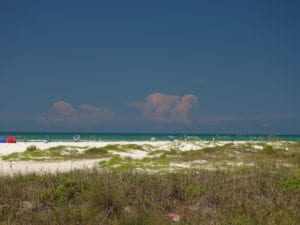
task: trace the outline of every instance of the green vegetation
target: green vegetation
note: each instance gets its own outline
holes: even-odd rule
[[[39,161],[48,160],[56,160],[67,159],[76,157],[77,153],[79,152],[78,148],[76,148],[65,146],[59,146],[53,147],[43,150],[38,149],[36,146],[29,146],[24,152],[14,153],[2,157],[3,160],[21,160],[25,161],[30,160],[35,160]]]
[[[91,148],[86,147],[64,146],[59,146],[41,150],[34,146],[30,146],[23,152],[2,156],[3,160],[11,161],[22,160],[34,160],[38,161],[59,160],[102,159],[107,160],[99,162],[99,167],[106,170],[120,171],[137,169],[138,170],[148,170],[161,172],[166,171],[180,170],[219,169],[238,169],[238,167],[249,167],[254,166],[259,167],[266,164],[278,167],[288,167],[296,169],[300,167],[300,146],[299,142],[263,142],[240,144],[234,144],[232,143],[221,146],[216,145],[211,147],[195,150],[183,151],[180,146],[182,144],[177,142],[169,145],[170,150],[163,150],[150,145],[124,144],[107,145],[103,147]],[[133,157],[134,151],[143,152],[142,158],[136,159]],[[188,142],[197,146],[197,142]]]
[[[27,147],[26,152],[36,152],[40,150],[35,146],[34,145],[32,146]]]
[[[237,169],[237,167],[244,167],[255,166],[260,167],[266,164],[279,167],[289,167],[296,168],[300,166],[300,147],[291,148],[288,150],[284,150],[282,146],[278,148],[262,143],[256,144],[256,150],[251,144],[241,145],[227,144],[223,146],[212,147],[199,150],[182,151],[174,149],[168,150],[154,150],[148,153],[147,157],[142,159],[122,158],[118,156],[114,157],[107,161],[103,161],[99,163],[99,167],[110,170],[120,171],[136,169],[161,171],[180,170],[185,169],[185,170],[214,169]]]
[[[300,177],[294,177],[292,178],[288,178],[284,180],[280,183],[280,186],[281,190],[294,191],[300,191]]]
[[[102,161],[98,163],[100,168],[114,171],[122,171],[138,169],[139,170],[148,170],[161,171],[168,170],[169,166],[167,158],[163,157],[153,158],[135,159],[129,158],[122,158],[119,156],[115,156],[110,159],[110,160],[106,161]]]
[[[214,171],[202,170],[195,172],[189,172],[179,171],[175,173],[149,173],[130,171],[107,172],[95,170],[73,171],[69,173],[55,174],[46,174],[42,176],[34,174],[0,177],[0,224],[30,224],[34,225],[45,224],[99,224],[118,225],[136,224],[140,225],[175,224],[167,218],[168,213],[179,213],[184,218],[176,224],[198,225],[205,224],[217,224],[224,225],[229,224],[294,225],[299,224],[300,218],[300,176],[291,169],[281,169],[271,166],[266,166],[259,168],[245,168],[241,171]],[[121,160],[114,157],[116,161]]]
[[[26,151],[17,153],[13,153],[2,157],[3,160],[27,161],[30,160],[38,161],[53,160],[70,160],[79,159],[100,158],[113,156],[112,152],[126,152],[130,150],[136,150],[149,151],[154,147],[150,145],[139,145],[133,144],[121,145],[117,144],[115,145],[109,145],[102,147],[95,148],[95,147],[90,148],[86,147],[64,146],[59,146],[53,147],[43,150],[38,149],[35,145],[27,147]]]
[[[232,225],[298,225],[300,220],[300,142],[278,142],[265,143],[227,144],[223,146],[213,146],[206,148],[187,151],[182,151],[179,143],[175,143],[171,150],[163,150],[150,145],[109,145],[97,148],[61,146],[41,150],[34,146],[30,146],[24,152],[1,156],[5,160],[72,160],[88,158],[107,159],[98,163],[99,167],[92,170],[74,170],[68,173],[38,175],[34,174],[7,176],[2,176],[0,180],[0,225],[21,224],[62,224],[69,225],[73,224],[140,225],[174,224],[168,217],[168,213],[176,213],[182,216],[181,221],[176,224],[197,225],[205,224]],[[146,157],[136,159],[127,156],[134,150],[143,151]]]

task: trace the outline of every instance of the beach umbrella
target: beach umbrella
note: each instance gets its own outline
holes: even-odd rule
[[[6,143],[16,143],[16,138],[14,136],[10,136],[6,139]]]
[[[75,135],[73,138],[74,142],[79,142],[80,140],[80,135]]]
[[[6,138],[4,137],[0,137],[0,143],[6,143]]]

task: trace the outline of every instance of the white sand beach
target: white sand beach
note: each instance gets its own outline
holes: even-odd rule
[[[20,142],[11,144],[9,143],[0,143],[0,155],[7,155],[16,152],[24,152],[28,147],[32,146],[36,146],[37,148],[42,150],[54,147],[61,146],[66,146],[82,148],[82,147],[95,148],[104,147],[110,145],[150,145],[160,149],[167,150],[174,148],[175,146],[181,149],[179,150],[186,151],[193,150],[210,147],[221,146],[233,142],[227,141],[220,141],[216,142],[208,141],[178,141],[173,141],[114,141],[108,142],[110,141],[104,142],[89,141],[75,142],[47,142],[49,143],[43,142]],[[247,143],[247,141],[237,141],[234,143],[240,144]]]
[[[59,146],[65,146],[75,148],[97,148],[104,147],[110,145],[128,145],[132,144],[139,145],[150,145],[163,150],[169,150],[175,147],[179,148],[183,151],[193,150],[210,146],[214,146],[214,144],[207,142],[199,142],[195,143],[171,141],[133,141],[116,141],[114,142],[51,142],[47,143],[43,142],[21,142],[13,144],[4,143],[0,145],[0,156],[3,156],[18,152],[24,152],[28,147],[32,146],[36,146],[38,149],[43,150]],[[60,161],[55,161],[51,160],[47,161],[8,161],[0,160],[0,167],[1,171],[0,174],[4,175],[8,175],[20,173],[30,173],[34,172],[39,173],[46,173],[65,172],[69,171],[73,169],[81,169],[86,168],[90,169],[97,166],[97,163],[104,159],[84,159],[86,160]],[[120,152],[114,153],[124,157],[129,157],[135,159],[141,159],[147,156],[147,152],[143,151],[135,150],[124,152]],[[218,145],[225,145],[228,142],[222,142],[222,143]]]
[[[120,151],[110,151],[114,155],[118,155],[123,158],[141,159],[149,157],[148,153],[154,150],[168,151],[172,149],[176,149],[182,151],[200,150],[206,148],[210,148],[224,145],[233,142],[223,141],[214,142],[208,141],[176,141],[125,141],[103,142],[89,141],[91,142],[51,142],[47,143],[43,142],[21,142],[13,144],[4,143],[0,145],[0,157],[6,156],[13,153],[25,152],[28,147],[33,146],[42,151],[53,147],[64,146],[71,149],[77,149],[81,152],[91,148],[98,148],[116,145],[133,145],[144,146],[144,150],[130,149],[124,152]],[[81,159],[71,160],[54,160],[50,158],[48,160],[36,161],[26,160],[28,161],[12,160],[6,160],[0,159],[0,175],[10,175],[20,173],[30,173],[34,172],[39,173],[47,173],[66,172],[75,169],[81,169],[86,168],[91,169],[97,167],[97,163],[104,160],[109,160],[104,158]],[[246,141],[241,141],[233,143],[236,145],[241,145],[247,143]],[[255,144],[255,142],[251,142],[256,149],[262,149],[261,146]],[[152,146],[148,150],[147,146]]]

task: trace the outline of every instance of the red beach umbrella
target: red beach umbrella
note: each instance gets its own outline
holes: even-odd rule
[[[6,141],[6,143],[16,143],[16,138],[13,136],[9,136]]]

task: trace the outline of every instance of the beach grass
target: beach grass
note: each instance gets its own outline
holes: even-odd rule
[[[68,173],[38,175],[34,174],[7,176],[1,177],[0,184],[0,224],[106,224],[110,225],[129,224],[153,225],[162,224],[237,224],[251,225],[249,224],[274,225],[278,224],[297,225],[300,220],[300,174],[291,168],[279,169],[275,167],[266,165],[262,167],[241,169],[232,171],[217,170],[213,171],[206,170],[196,171],[180,171],[168,173],[156,173],[138,172],[134,170],[118,171],[100,171],[96,169],[90,170],[72,171]],[[168,217],[168,213],[178,213],[181,217],[181,222],[173,223]]]
[[[153,148],[151,145],[123,144],[125,145],[116,144],[112,145],[108,145],[101,147],[91,147],[67,146],[61,145],[53,147],[48,148],[43,150],[39,149],[37,146],[33,145],[27,147],[25,151],[21,152],[16,152],[6,155],[2,156],[2,160],[9,161],[29,161],[27,160],[36,161],[59,160],[70,160],[81,159],[100,158],[104,157],[113,156],[112,152],[116,153],[117,152],[126,152],[131,150],[135,150],[148,151]]]
[[[27,147],[26,151],[22,152],[12,153],[8,155],[2,156],[2,159],[8,161],[46,161],[94,159],[102,159],[98,167],[107,170],[127,170],[132,169],[158,171],[160,172],[187,169],[191,170],[204,169],[233,169],[236,167],[243,167],[260,166],[266,164],[279,167],[283,167],[300,168],[300,146],[299,142],[270,142],[272,143],[261,142],[256,143],[245,143],[240,144],[228,143],[224,145],[216,145],[197,149],[197,144],[195,150],[182,150],[179,143],[171,144],[168,149],[163,149],[145,144],[120,144],[108,145],[100,147],[57,146],[42,150],[34,145]],[[142,153],[140,157],[135,156]]]
[[[236,167],[250,167],[254,166],[258,167],[266,164],[279,167],[283,167],[300,168],[300,148],[296,145],[292,145],[289,149],[281,147],[276,148],[271,145],[267,145],[264,143],[254,146],[260,150],[255,149],[253,146],[248,144],[247,146],[242,145],[226,144],[227,145],[196,150],[182,151],[174,149],[168,150],[155,150],[149,153],[147,157],[140,159],[133,159],[129,157],[123,157],[116,156],[107,161],[102,161],[98,164],[101,168],[111,170],[123,170],[130,169],[162,171],[169,171],[187,169],[194,170],[207,168],[208,169],[233,169]]]

